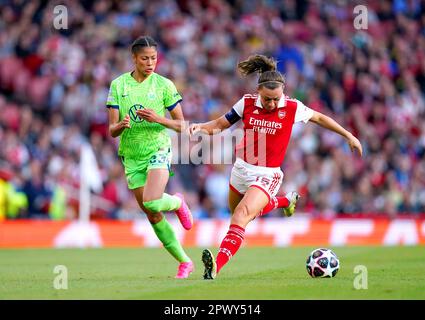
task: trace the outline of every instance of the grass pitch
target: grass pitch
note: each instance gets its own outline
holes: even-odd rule
[[[130,249],[38,249],[0,250],[0,299],[139,299],[172,300],[205,299],[209,300],[222,299],[268,299],[272,300],[291,299],[425,299],[425,247],[331,247],[338,257],[342,266],[335,278],[313,279],[306,273],[305,260],[314,247],[284,248],[242,248],[229,264],[225,266],[217,280],[202,280],[203,266],[200,260],[202,248],[191,248],[187,250],[197,266],[195,272],[188,280],[179,280],[173,279],[178,265],[164,249],[156,248]],[[356,275],[353,270],[357,264],[367,266],[368,290],[356,290],[353,285]],[[55,290],[53,284],[58,274],[53,272],[56,265],[65,265],[68,271],[68,290]],[[214,255],[218,249],[213,248]]]

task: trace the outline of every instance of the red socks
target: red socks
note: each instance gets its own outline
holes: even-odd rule
[[[277,208],[284,208],[289,206],[289,200],[284,196],[282,197],[272,197],[269,202],[263,209],[260,213],[259,216],[261,216],[265,215],[271,211]]]
[[[239,249],[244,239],[245,229],[235,224],[231,224],[228,231],[221,244],[216,258],[217,270],[217,274],[221,269],[236,253]],[[289,200],[284,196],[282,197],[272,197],[267,205],[263,209],[260,214],[260,216],[264,215],[276,208],[283,208],[289,206]]]
[[[229,261],[232,256],[236,254],[242,243],[244,239],[245,229],[235,224],[231,224],[228,232],[222,242],[219,249],[216,260],[217,268],[217,274],[223,266]]]

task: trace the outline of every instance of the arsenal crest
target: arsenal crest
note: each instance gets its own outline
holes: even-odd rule
[[[278,111],[278,116],[281,120],[282,119],[286,116],[286,111]]]

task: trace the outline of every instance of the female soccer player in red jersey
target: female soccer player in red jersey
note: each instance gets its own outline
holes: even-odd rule
[[[203,251],[202,258],[205,267],[204,274],[204,279],[214,279],[224,265],[236,254],[244,239],[244,235],[247,224],[258,216],[263,215],[277,207],[282,207],[287,216],[292,215],[299,195],[295,192],[290,192],[284,197],[275,197],[282,182],[283,174],[280,168],[284,158],[294,123],[311,121],[344,137],[352,151],[356,150],[362,155],[362,147],[358,139],[331,118],[307,107],[300,101],[285,96],[283,92],[285,83],[283,75],[276,70],[276,61],[262,55],[255,55],[238,64],[238,69],[242,74],[247,75],[257,72],[261,75],[258,80],[257,94],[246,94],[238,101],[228,113],[210,122],[189,125],[188,131],[191,135],[199,131],[210,134],[214,134],[229,127],[241,119],[244,125],[244,135],[243,140],[236,148],[236,160],[230,177],[229,204],[232,215],[229,230],[222,242],[216,258],[208,248]]]

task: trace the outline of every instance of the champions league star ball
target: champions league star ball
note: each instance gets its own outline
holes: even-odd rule
[[[310,254],[307,259],[306,264],[307,271],[311,277],[316,278],[329,278],[334,277],[340,268],[340,264],[338,259],[336,255],[332,250],[324,248],[320,248],[313,250]]]

